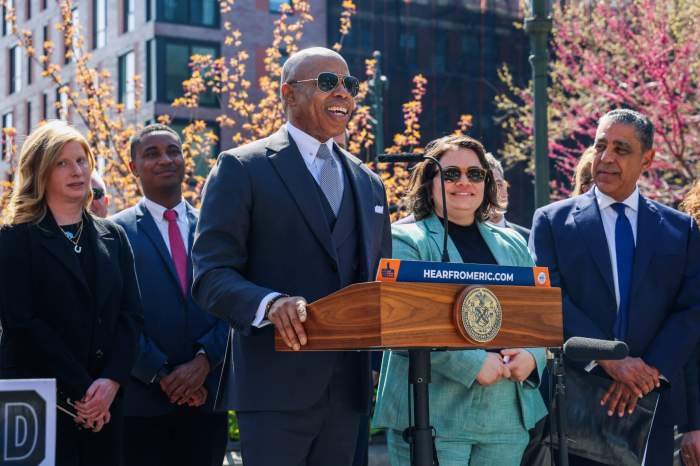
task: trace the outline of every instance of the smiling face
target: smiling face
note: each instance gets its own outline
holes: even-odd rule
[[[90,187],[90,178],[91,170],[86,153],[81,144],[77,142],[68,142],[63,147],[49,173],[46,188],[46,200],[49,205],[62,204],[72,204],[84,202]]]
[[[594,183],[600,191],[621,203],[634,192],[638,179],[642,172],[651,166],[654,156],[654,149],[643,151],[641,142],[633,125],[622,123],[618,123],[608,119],[603,119],[598,127],[594,146],[595,154],[591,167]]]
[[[282,94],[286,105],[288,118],[293,125],[322,142],[343,133],[355,107],[355,102],[341,82],[330,92],[322,92],[314,81],[292,84],[285,83],[282,87]],[[320,72],[330,72],[340,76],[347,76],[349,72],[347,65],[341,58],[330,56],[311,56],[304,59],[296,68],[287,81],[298,81],[316,78]]]
[[[483,168],[476,153],[470,149],[448,150],[439,160],[444,169],[451,167],[456,167],[462,172],[459,179],[455,182],[446,182],[445,186],[448,217],[450,221],[462,225],[468,225],[474,222],[475,213],[484,200],[485,182],[473,182],[468,180],[464,172],[470,167],[476,167]],[[442,200],[439,171],[432,181],[432,198],[435,208],[435,213],[442,216]]]
[[[158,198],[164,193],[181,192],[184,175],[184,160],[180,142],[174,134],[166,131],[155,131],[143,137],[137,147],[134,159],[130,164],[132,172],[140,179],[143,190],[148,198]]]

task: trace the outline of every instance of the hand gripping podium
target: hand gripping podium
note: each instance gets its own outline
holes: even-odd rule
[[[309,341],[301,351],[403,349],[409,352],[409,383],[413,385],[414,423],[408,430],[411,446],[412,465],[430,466],[434,464],[433,431],[429,421],[428,385],[430,381],[430,351],[440,349],[514,348],[519,347],[561,347],[563,343],[561,293],[559,288],[544,287],[412,282],[376,282],[353,284],[306,306],[308,313],[304,326]],[[290,351],[277,333],[274,345],[277,351]]]

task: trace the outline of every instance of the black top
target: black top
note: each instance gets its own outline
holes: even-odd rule
[[[96,277],[97,271],[95,261],[95,242],[90,240],[91,232],[86,220],[83,218],[83,229],[77,245],[81,248],[81,253],[76,253],[74,249],[74,243],[66,237],[66,246],[70,248],[72,253],[77,255],[81,267],[84,274],[93,299],[92,299],[94,307],[94,297],[96,290]],[[61,234],[65,236],[65,232],[69,232],[75,238],[81,225],[80,222],[76,224],[64,225],[60,226]]]
[[[462,262],[467,263],[490,264],[498,264],[480,233],[476,221],[468,226],[462,226],[449,222],[448,229],[449,236],[455,245],[462,258]]]

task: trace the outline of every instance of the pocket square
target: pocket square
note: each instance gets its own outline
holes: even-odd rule
[[[384,207],[381,205],[376,205],[374,208],[375,213],[379,214],[383,214],[384,212]]]

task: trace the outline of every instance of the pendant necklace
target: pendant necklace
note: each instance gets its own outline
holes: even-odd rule
[[[76,254],[80,254],[83,248],[79,244],[80,240],[83,230],[83,221],[82,219],[75,234],[60,227],[64,235],[74,246],[73,250]]]

